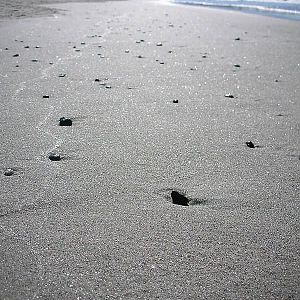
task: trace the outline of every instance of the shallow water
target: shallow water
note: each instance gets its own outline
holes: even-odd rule
[[[234,0],[171,0],[171,2],[175,3],[193,5],[198,5],[205,6],[222,8],[226,9],[244,11],[244,12],[260,14],[275,17],[297,20],[300,21],[300,0],[282,1],[278,1],[274,0],[270,1],[262,1],[242,0],[238,1]]]

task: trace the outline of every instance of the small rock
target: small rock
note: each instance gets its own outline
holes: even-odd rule
[[[164,64],[164,62],[160,62],[160,64]]]
[[[19,54],[14,54],[13,57],[19,57]]]
[[[240,37],[236,37],[235,40],[238,41],[240,40]]]
[[[195,67],[191,67],[190,70],[192,71],[196,71],[197,69],[196,65]]]
[[[109,89],[113,88],[109,85],[105,85],[105,88]]]
[[[274,81],[277,83],[280,81],[277,79]]]
[[[145,42],[145,40],[144,39],[140,39],[140,42]]]
[[[51,97],[48,95],[43,95],[43,99],[44,97],[46,99],[47,97],[47,99]]]
[[[80,49],[75,49],[76,52],[80,52]]]
[[[30,61],[34,62],[38,62],[38,60],[37,59],[33,59]]]
[[[161,46],[164,45],[160,42],[159,42],[155,45],[157,46]]]
[[[65,117],[61,117],[59,123],[60,126],[72,126],[72,120],[70,119],[66,119]]]
[[[129,53],[130,51],[131,50],[127,49],[126,48],[125,53]]]
[[[10,49],[6,47],[4,50],[8,50]]]
[[[232,94],[228,93],[224,95],[226,98],[234,98],[234,96]]]
[[[178,103],[178,100],[176,99],[172,101],[174,102],[172,103]]]
[[[255,145],[252,143],[254,142],[248,141],[247,140],[246,145],[250,148],[255,148]]]
[[[175,204],[184,206],[188,206],[189,200],[188,198],[187,200],[187,198],[176,191],[172,191],[171,193],[171,197],[174,205]]]
[[[26,46],[23,48],[27,49],[31,47],[30,46]]]
[[[93,81],[98,82],[100,82],[100,80],[101,79],[97,78]]]
[[[85,45],[85,42],[81,42],[81,45]]]
[[[240,68],[240,65],[238,64],[234,64],[234,67]]]
[[[58,77],[62,77],[61,78],[66,76],[67,75],[62,73],[58,75]]]
[[[50,153],[49,155],[49,159],[52,161],[60,161],[61,159],[61,158],[60,154],[54,153]]]
[[[36,49],[39,49],[41,47],[39,46],[35,46]]]
[[[142,55],[138,55],[138,58],[143,58],[143,56]]]
[[[202,55],[202,58],[207,58],[207,56],[206,55]]]
[[[18,68],[20,66],[18,65],[14,66]]]
[[[5,170],[4,175],[7,176],[12,176],[14,174],[14,170],[10,168],[9,168]]]
[[[173,51],[171,50],[169,50],[168,53],[173,53]]]

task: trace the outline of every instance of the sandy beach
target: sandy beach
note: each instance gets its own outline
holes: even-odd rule
[[[164,4],[158,1],[114,1],[55,3],[33,1],[19,7],[16,0],[12,6],[1,0],[0,39],[0,123],[1,129],[0,164],[0,299],[299,299],[299,244],[300,84],[300,22],[279,19],[223,10]],[[177,191],[189,200],[189,206],[172,204],[171,191]],[[61,117],[72,119],[72,126],[58,126]],[[59,161],[50,161],[51,154],[60,157]],[[250,141],[254,144],[252,148],[245,144]]]

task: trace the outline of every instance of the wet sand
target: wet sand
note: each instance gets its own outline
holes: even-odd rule
[[[0,152],[0,293],[2,299],[299,299],[299,133],[300,23],[234,12],[191,7],[164,5],[149,1],[112,2],[51,4],[50,8],[62,12],[42,17],[1,19],[0,28],[1,137]],[[187,206],[172,204],[171,191],[177,191],[189,200]],[[61,117],[72,119],[72,126],[59,126]]]

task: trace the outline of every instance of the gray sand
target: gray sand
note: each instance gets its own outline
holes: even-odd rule
[[[0,291],[1,299],[299,299],[299,133],[300,23],[232,12],[180,6],[164,6],[145,1],[55,4],[56,8],[65,12],[54,16],[6,20],[0,26],[1,137],[0,152]],[[172,204],[170,194],[172,190],[185,193],[193,205],[185,207]],[[72,127],[58,127],[60,117],[72,118]],[[62,161],[49,161],[48,156],[51,152],[61,154]],[[251,149],[244,144],[250,139],[257,147]],[[3,174],[9,167],[15,172],[11,177]],[[235,98],[224,97],[230,92]]]

